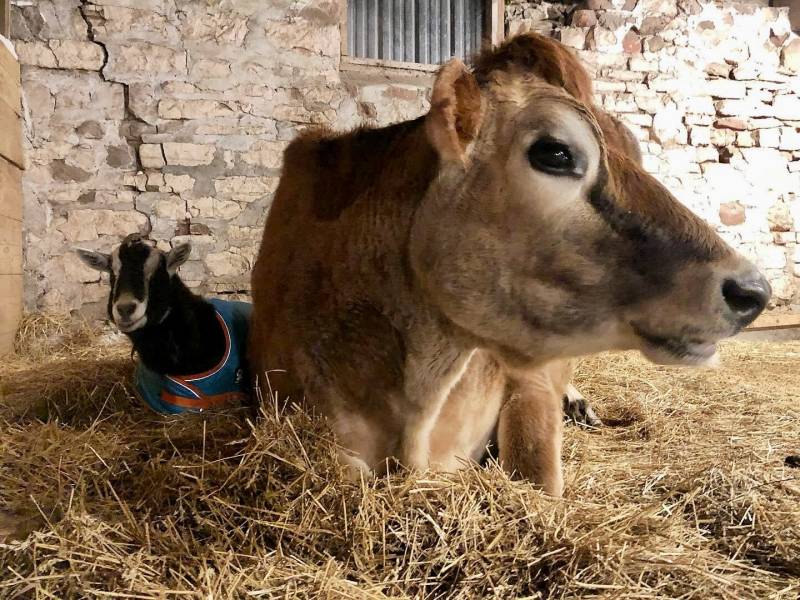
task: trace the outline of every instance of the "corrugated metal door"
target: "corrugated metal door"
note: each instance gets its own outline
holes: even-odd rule
[[[485,0],[347,0],[348,54],[354,57],[431,64],[439,64],[454,56],[466,60],[480,49],[483,32]]]

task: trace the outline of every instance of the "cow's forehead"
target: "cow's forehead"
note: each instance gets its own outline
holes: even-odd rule
[[[135,234],[126,237],[120,245],[112,255],[113,261],[117,263],[118,269],[126,265],[132,265],[140,266],[146,263],[157,263],[162,252],[156,247],[154,242]]]

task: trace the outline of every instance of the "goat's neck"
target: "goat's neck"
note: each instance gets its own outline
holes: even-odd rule
[[[178,375],[188,375],[200,373],[211,369],[219,362],[225,351],[225,336],[219,323],[214,306],[191,292],[176,275],[170,281],[169,310],[160,322],[149,323],[144,327],[129,334],[140,360],[149,368],[161,374]]]

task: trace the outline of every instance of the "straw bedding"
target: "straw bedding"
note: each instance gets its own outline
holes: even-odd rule
[[[800,452],[800,343],[728,343],[723,347],[724,368],[712,372],[653,367],[632,353],[605,355],[583,361],[577,382],[608,424],[598,432],[568,427],[564,449],[567,492],[564,500],[549,499],[524,482],[511,481],[497,467],[469,467],[457,475],[401,475],[353,484],[344,482],[334,459],[334,444],[323,423],[293,408],[280,413],[268,398],[258,419],[248,412],[170,419],[154,416],[136,403],[129,394],[130,348],[120,336],[43,317],[28,318],[19,341],[19,355],[0,367],[0,597],[71,598],[193,598],[294,597],[331,598],[432,597],[627,598],[799,598],[800,579],[800,471],[783,463],[786,456]]]

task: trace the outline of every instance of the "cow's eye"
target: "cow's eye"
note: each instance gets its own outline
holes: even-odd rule
[[[576,162],[568,145],[552,138],[545,137],[538,140],[532,144],[528,151],[528,158],[532,167],[538,170],[555,175],[569,175],[573,176],[580,175],[577,171]]]

